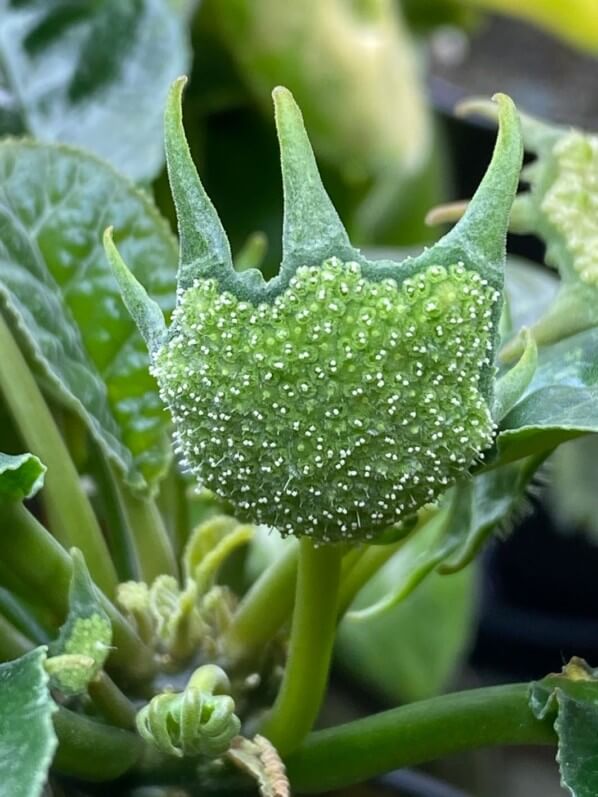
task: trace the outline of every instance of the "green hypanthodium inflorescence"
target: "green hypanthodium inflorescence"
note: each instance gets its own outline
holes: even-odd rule
[[[522,156],[518,119],[510,99],[498,96],[501,127],[493,161],[466,215],[448,235],[418,257],[400,262],[367,260],[351,243],[322,185],[298,107],[286,89],[274,90],[285,199],[282,266],[278,276],[266,283],[257,270],[235,272],[226,235],[193,167],[182,127],[180,101],[183,82],[176,83],[166,111],[166,148],[170,179],[178,214],[181,249],[177,306],[167,331],[160,310],[126,269],[108,235],[107,248],[126,301],[149,345],[153,370],[173,417],[179,451],[200,482],[232,503],[239,519],[276,526],[283,534],[309,535],[321,543],[343,539],[371,539],[378,531],[434,500],[469,469],[493,440],[494,353],[502,301],[505,235]]]
[[[399,287],[392,277],[376,283],[364,277],[359,263],[329,259],[318,267],[300,267],[284,292],[272,302],[256,306],[219,289],[215,280],[200,281],[186,292],[175,314],[168,343],[157,351],[154,370],[177,427],[179,444],[191,467],[208,487],[223,493],[243,515],[291,533],[313,534],[322,539],[371,535],[374,528],[389,524],[435,499],[492,441],[493,422],[480,383],[481,366],[489,366],[493,343],[493,309],[501,295],[476,273],[466,270],[462,264],[431,266]]]

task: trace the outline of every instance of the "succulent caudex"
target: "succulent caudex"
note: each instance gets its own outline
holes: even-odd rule
[[[166,114],[166,145],[170,179],[178,215],[181,246],[177,308],[167,331],[158,308],[126,269],[108,235],[107,248],[126,301],[148,343],[162,396],[172,412],[179,450],[200,482],[234,503],[238,517],[323,541],[366,539],[433,500],[467,470],[491,442],[495,425],[491,414],[497,325],[502,303],[505,234],[522,158],[517,116],[509,98],[498,96],[501,129],[492,163],[464,218],[447,236],[418,257],[399,262],[368,260],[354,249],[322,185],[298,108],[288,90],[274,90],[285,199],[282,266],[278,276],[266,283],[257,270],[235,273],[226,236],[191,161],[181,122],[180,98],[183,82],[173,88]]]

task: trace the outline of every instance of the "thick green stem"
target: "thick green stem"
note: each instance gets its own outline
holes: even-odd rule
[[[122,499],[118,476],[102,451],[96,446],[93,453],[92,474],[98,488],[99,514],[104,524],[109,547],[118,576],[120,582],[132,580],[136,581],[140,580],[139,559],[133,535],[129,525],[129,520]]]
[[[97,678],[90,683],[88,688],[89,694],[94,703],[103,715],[112,725],[130,730],[135,728],[135,719],[137,711],[134,705],[105,672],[101,672]]]
[[[54,716],[53,720],[59,744],[53,766],[59,773],[93,782],[102,782],[116,779],[133,767],[143,752],[144,744],[139,736],[128,731],[99,723],[61,707]]]
[[[31,587],[56,614],[62,620],[68,611],[69,593],[72,568],[71,558],[56,540],[22,504],[2,504],[3,527],[5,532],[2,536],[2,555],[4,564],[11,568],[15,574]],[[126,620],[104,594],[100,593],[104,607],[112,623],[114,647],[108,662],[133,679],[144,679],[152,674],[154,668],[153,653],[146,647]]]
[[[191,530],[191,523],[189,515],[189,502],[187,494],[188,484],[179,472],[177,467],[173,464],[168,474],[161,482],[158,504],[167,526],[176,556],[180,557],[188,541]]]
[[[336,727],[312,733],[298,750],[287,758],[287,769],[294,791],[301,793],[320,793],[358,783],[380,774],[406,766],[416,765],[462,751],[496,745],[539,744],[556,744],[551,718],[539,722],[528,707],[528,684],[516,684],[460,692],[410,704]]]
[[[82,487],[78,474],[50,411],[25,360],[4,319],[0,313],[0,389],[27,447],[42,460],[48,469],[42,494],[47,509],[50,525],[55,536],[67,547],[76,546],[83,552],[94,580],[110,597],[114,594],[117,582],[116,573],[105,541],[89,500]]]
[[[294,542],[289,544],[283,555],[275,562],[269,566],[249,590],[239,605],[222,643],[226,659],[232,663],[250,658],[262,649],[276,634],[291,614],[295,593],[298,557],[298,544]]]
[[[316,547],[311,540],[304,538],[300,541],[299,565],[295,605],[292,624],[288,662],[279,694],[264,728],[263,732],[283,755],[295,749],[309,732],[317,718],[326,689],[334,640],[338,608],[338,595],[343,549],[339,546],[326,546]]]
[[[154,501],[133,496],[126,486],[122,486],[121,495],[135,543],[139,564],[141,579],[150,585],[160,574],[178,575],[178,569],[171,542],[158,508]]]

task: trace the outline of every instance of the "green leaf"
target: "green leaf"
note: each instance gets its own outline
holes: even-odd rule
[[[520,257],[508,255],[505,276],[505,283],[511,326],[514,331],[518,331],[525,326],[530,327],[540,316],[544,314],[554,299],[559,287],[559,280],[552,272]]]
[[[598,328],[593,328],[540,349],[538,366],[533,379],[524,397],[503,420],[497,442],[498,454],[501,462],[512,461],[535,453],[546,452],[562,442],[585,433],[598,431]]]
[[[102,248],[101,235],[108,223],[114,224],[114,237],[135,275],[141,277],[148,290],[166,313],[172,308],[177,255],[174,238],[148,198],[91,155],[60,146],[10,141],[0,144],[0,291],[19,330],[54,392],[80,415],[102,447],[136,489],[151,486],[163,473],[170,457],[165,433],[167,422],[153,377],[149,376],[146,348],[126,310]]]
[[[38,797],[42,792],[56,745],[56,739],[51,719],[56,707],[47,688],[48,678],[44,669],[45,651],[42,647],[37,649],[14,661],[0,666],[0,776],[4,793],[13,797]]]
[[[492,532],[524,503],[526,487],[541,461],[536,457],[521,462],[494,469],[458,483],[447,495],[444,505],[422,528],[416,530],[403,544],[393,558],[393,585],[376,603],[349,613],[349,619],[358,622],[373,619],[388,612],[407,598],[436,569],[447,574],[462,570],[474,559]]]
[[[530,708],[539,719],[557,713],[554,725],[558,738],[558,759],[562,784],[573,797],[594,797],[598,792],[598,747],[596,741],[598,737],[598,671],[591,668],[582,659],[574,658],[563,669],[561,674],[550,675],[541,681],[532,684],[530,691]]]
[[[525,495],[528,484],[540,463],[537,458],[530,457],[529,459],[500,467],[478,475],[473,479],[455,486],[455,509],[447,535],[454,543],[450,556],[440,565],[439,570],[443,573],[452,573],[462,569],[474,559],[490,536],[526,503]]]
[[[89,3],[55,0],[50,3],[33,0],[0,0],[0,86],[3,82],[11,99],[12,127],[0,132],[13,132],[17,118],[23,128],[40,139],[82,146],[109,160],[117,168],[135,180],[151,179],[160,171],[163,163],[162,138],[162,112],[170,82],[189,67],[190,55],[184,17],[174,13],[166,0],[99,0]]]
[[[108,656],[112,642],[112,626],[108,615],[104,609],[98,592],[92,581],[83,556],[79,550],[73,548],[71,555],[73,566],[69,594],[69,611],[65,622],[60,629],[59,636],[50,648],[52,656],[46,663],[46,669],[51,673],[53,685],[67,695],[78,694],[85,691],[90,681],[99,674]]]
[[[31,497],[39,491],[43,485],[46,468],[37,457],[29,453],[17,455],[8,455],[0,452],[0,500],[20,501]]]
[[[441,692],[454,672],[469,638],[474,608],[473,591],[475,584],[475,570],[469,568],[449,578],[433,573],[404,601],[381,615],[371,618],[366,622],[357,622],[347,617],[340,625],[336,650],[338,662],[352,673],[364,686],[392,703],[425,699]],[[395,557],[368,583],[359,596],[356,608],[364,607],[378,602],[395,587],[397,580],[404,577],[400,556]]]
[[[538,355],[537,344],[526,328],[522,332],[522,337],[525,342],[523,352],[517,363],[505,373],[501,377],[496,383],[493,407],[493,416],[498,421],[502,420],[523,396],[531,381],[537,367]]]
[[[361,604],[347,615],[350,622],[370,621],[374,618],[384,615],[407,598],[420,584],[456,547],[457,541],[453,539],[454,529],[452,518],[455,508],[453,500],[454,490],[446,505],[422,527],[414,532],[393,557],[393,576],[392,585],[375,603],[365,606]]]

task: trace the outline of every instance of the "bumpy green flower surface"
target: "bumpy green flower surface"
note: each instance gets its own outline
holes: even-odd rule
[[[581,281],[591,285],[598,286],[598,137],[585,135],[577,131],[573,131],[562,138],[555,146],[553,154],[556,160],[556,177],[543,199],[541,208],[553,226],[563,238],[572,257],[572,264]]]
[[[492,358],[494,306],[501,296],[484,278],[457,262],[448,268],[436,264],[398,284],[395,280],[369,281],[358,264],[331,258],[319,267],[299,268],[286,289],[269,304],[254,305],[220,289],[214,280],[198,280],[181,298],[166,342],[155,356],[154,371],[177,428],[178,443],[189,467],[202,483],[234,503],[239,516],[324,541],[372,536],[376,530],[404,517],[441,494],[491,442],[494,426],[479,379]]]
[[[94,614],[88,617],[77,618],[74,622],[69,636],[64,645],[64,654],[48,659],[48,664],[55,664],[51,671],[54,679],[59,688],[66,692],[75,694],[85,690],[89,682],[100,672],[109,653],[112,640],[112,630],[109,620],[98,614]]]

